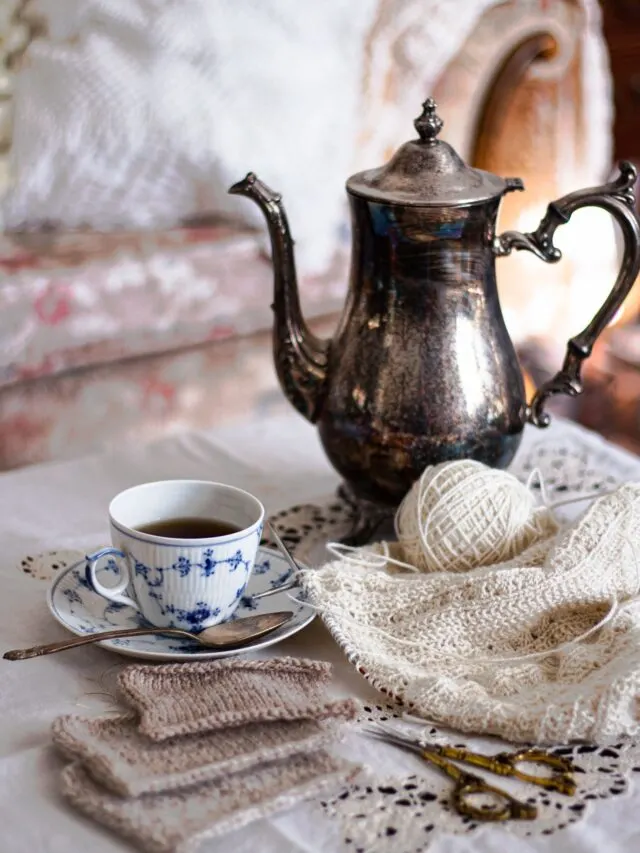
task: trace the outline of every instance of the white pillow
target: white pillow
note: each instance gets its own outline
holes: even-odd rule
[[[248,200],[228,197],[226,188],[251,170],[284,195],[305,268],[322,270],[333,252],[343,215],[344,180],[351,170],[359,123],[362,53],[378,0],[325,0],[301,4],[296,0],[31,0],[27,13],[47,19],[47,36],[30,45],[17,78],[12,155],[13,186],[3,201],[4,226],[13,228],[48,220],[65,226],[97,228],[164,226],[204,212],[233,213],[250,222],[262,221],[256,207]]]
[[[0,214],[6,227],[17,228],[47,221],[68,228],[164,227],[207,212],[234,216],[244,223],[264,225],[261,214],[250,200],[227,196],[227,188],[251,170],[283,195],[296,243],[298,266],[303,273],[325,272],[346,220],[344,181],[354,170],[380,165],[395,147],[414,135],[411,123],[443,69],[473,29],[479,17],[499,0],[76,0],[28,0],[25,13],[45,20],[47,36],[32,41],[17,76],[11,169],[15,181],[0,204]],[[600,178],[609,155],[606,87],[597,0],[579,0],[588,17],[583,37],[585,70],[584,179]],[[523,11],[530,8],[529,0],[521,0]]]

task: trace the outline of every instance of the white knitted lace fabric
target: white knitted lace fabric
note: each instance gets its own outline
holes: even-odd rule
[[[462,731],[496,734],[515,742],[560,743],[578,739],[603,743],[640,732],[640,602],[633,604],[639,590],[640,554],[640,484],[626,484],[610,495],[598,499],[575,525],[529,548],[513,560],[460,574],[403,574],[359,566],[348,560],[336,561],[304,576],[311,599],[348,657],[376,687],[401,700],[421,716]],[[606,616],[615,601],[618,609],[602,627],[579,642],[570,643],[588,632]]]
[[[230,214],[249,224],[264,226],[256,205],[227,195],[227,188],[251,169],[284,196],[297,244],[299,268],[308,273],[325,271],[334,254],[346,221],[344,180],[353,170],[378,165],[413,132],[411,122],[443,69],[494,0],[326,0],[317,3],[280,0],[29,0],[23,13],[43,22],[45,34],[31,42],[16,78],[13,138],[10,167],[14,182],[0,205],[5,227],[16,228],[47,222],[74,228],[164,227],[201,214]],[[609,168],[608,151],[609,116],[600,115],[607,104],[602,41],[596,17],[585,30],[584,110],[585,172],[578,180],[597,183]],[[597,0],[581,0],[592,17]]]

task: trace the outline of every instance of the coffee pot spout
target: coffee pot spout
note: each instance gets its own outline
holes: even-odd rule
[[[274,297],[272,307],[275,317],[273,337],[274,355],[277,374],[284,393],[297,410],[312,422],[316,421],[320,411],[326,383],[329,342],[318,339],[307,326],[301,312],[292,239],[284,206],[280,194],[273,191],[253,173],[249,173],[245,178],[230,187],[229,193],[246,196],[254,201],[261,209],[266,220],[271,242],[274,280]]]

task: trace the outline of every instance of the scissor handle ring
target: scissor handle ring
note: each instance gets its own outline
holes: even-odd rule
[[[538,763],[546,765],[556,770],[560,773],[571,773],[575,768],[572,760],[563,756],[535,748],[529,748],[513,753],[501,753],[500,756],[508,756],[513,763]]]
[[[549,790],[554,790],[571,797],[575,792],[577,786],[572,774],[575,768],[570,759],[540,750],[534,749],[528,749],[514,753],[502,753],[494,757],[499,761],[512,767],[515,776],[521,780]],[[552,771],[550,776],[539,776],[520,769],[517,764],[538,764],[548,767]]]
[[[472,778],[455,787],[453,794],[454,805],[458,812],[480,822],[494,821],[498,822],[513,819],[534,819],[537,815],[537,810],[535,806],[520,801],[512,797],[506,792],[492,786],[479,778]],[[502,805],[496,803],[496,808],[488,808],[473,805],[470,801],[471,797],[478,794],[494,796]]]

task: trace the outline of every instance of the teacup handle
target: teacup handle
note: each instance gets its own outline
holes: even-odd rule
[[[139,611],[139,606],[132,598],[123,594],[130,582],[130,572],[126,562],[126,555],[120,550],[113,547],[108,547],[86,557],[85,578],[92,590],[101,596],[116,603],[129,606]],[[97,577],[97,568],[100,561],[107,556],[116,557],[119,579],[116,585],[109,587],[102,584]]]

